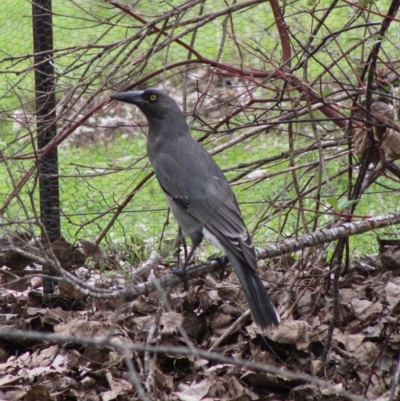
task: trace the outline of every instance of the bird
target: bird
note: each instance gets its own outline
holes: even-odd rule
[[[236,198],[226,178],[218,165],[202,145],[192,137],[186,118],[176,101],[165,92],[158,89],[146,89],[144,90],[123,92],[111,95],[111,99],[137,106],[145,116],[148,122],[147,153],[149,160],[172,213],[185,235],[190,238],[192,246],[183,266],[175,269],[174,273],[180,275],[185,283],[186,277],[186,269],[196,249],[204,238],[223,252],[233,267],[245,294],[255,323],[262,329],[280,324],[280,318],[257,272],[256,252],[245,224]]]

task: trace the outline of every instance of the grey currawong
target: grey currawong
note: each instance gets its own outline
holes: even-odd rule
[[[222,171],[209,154],[192,136],[184,115],[175,101],[163,91],[155,89],[148,89],[143,91],[127,92],[112,95],[111,99],[136,105],[147,117],[149,128],[147,147],[148,156],[157,178],[165,194],[172,212],[183,231],[192,241],[192,249],[185,263],[183,276],[186,272],[186,267],[196,248],[204,237],[224,252],[236,272],[249,304],[254,319],[258,326],[265,328],[273,324],[278,325],[280,321],[279,315],[274,307],[262,282],[257,273],[256,254],[249,234],[245,225],[236,199]]]

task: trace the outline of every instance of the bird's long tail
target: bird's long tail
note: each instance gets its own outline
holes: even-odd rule
[[[254,320],[258,326],[264,329],[272,325],[277,325],[280,323],[280,319],[279,315],[271,301],[267,292],[261,280],[255,271],[248,265],[244,264],[233,255],[227,255],[239,279],[241,285],[245,293]]]

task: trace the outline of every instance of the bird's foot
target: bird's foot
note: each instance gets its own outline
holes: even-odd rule
[[[187,273],[187,266],[185,265],[183,266],[178,266],[172,269],[171,268],[171,273],[181,278],[181,279],[183,283],[184,290],[187,291],[189,290],[189,285]]]
[[[209,258],[209,260],[218,262],[220,266],[219,278],[221,282],[223,280],[225,273],[226,267],[229,261],[226,255],[222,256],[214,257],[216,256]]]

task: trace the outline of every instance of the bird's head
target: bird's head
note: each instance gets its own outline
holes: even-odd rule
[[[183,113],[182,112],[177,104],[169,95],[162,91],[157,89],[145,89],[147,90],[139,91],[125,92],[112,95],[111,99],[136,105],[146,116],[151,126],[152,120],[162,120],[170,118],[179,119],[180,117],[184,119]]]

